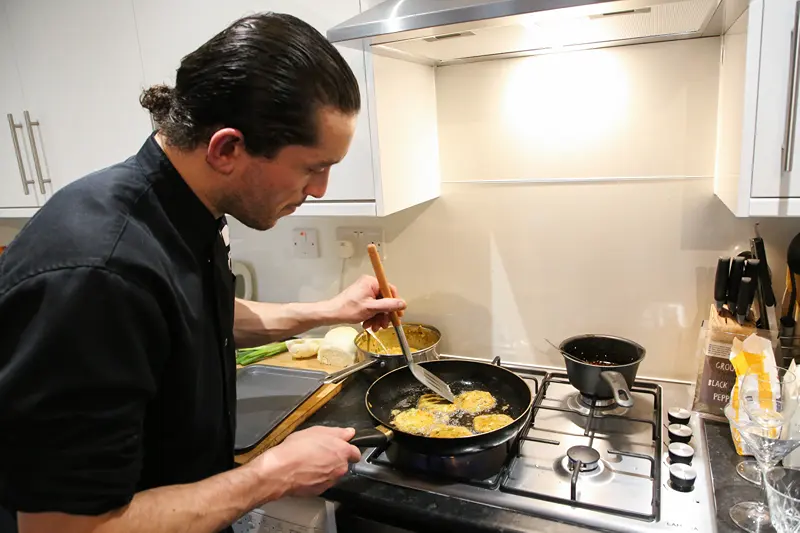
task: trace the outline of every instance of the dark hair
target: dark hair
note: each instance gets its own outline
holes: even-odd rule
[[[219,127],[231,127],[242,131],[247,152],[272,158],[283,147],[294,144],[312,146],[317,142],[317,111],[324,106],[330,106],[344,113],[357,113],[360,108],[360,95],[356,78],[348,65],[333,45],[313,27],[297,18],[286,14],[264,13],[239,19],[196,50],[183,58],[177,73],[175,88],[157,85],[145,90],[140,99],[141,105],[150,111],[169,144],[184,149],[193,149],[209,140]]]

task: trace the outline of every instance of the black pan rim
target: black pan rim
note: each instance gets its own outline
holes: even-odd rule
[[[436,441],[463,440],[482,437],[486,435],[490,435],[501,431],[512,424],[516,423],[528,415],[532,408],[536,397],[530,389],[530,399],[529,403],[520,416],[514,419],[511,424],[488,432],[462,437],[436,438],[404,432],[394,427],[376,416],[370,406],[368,400],[372,388],[382,379],[391,374],[408,368],[404,366],[386,373],[373,382],[367,390],[365,394],[364,403],[371,417],[385,427],[396,433],[418,438],[431,439]],[[524,382],[525,381],[512,371],[490,362],[477,361],[445,360],[437,360],[424,362],[419,364],[424,365],[428,363],[446,362],[461,363],[484,365],[503,370],[518,379]]]
[[[560,343],[559,348],[563,357],[575,363],[608,370],[614,370],[618,368],[623,368],[641,363],[646,355],[646,349],[638,343],[629,339],[619,336],[604,334],[582,334],[565,339]],[[567,343],[584,338],[601,338],[622,341],[636,346],[640,351],[642,355],[636,360],[630,363],[609,365],[595,365],[587,361],[579,359],[569,354],[564,348]]]

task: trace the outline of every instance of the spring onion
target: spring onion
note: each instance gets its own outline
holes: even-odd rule
[[[237,365],[245,366],[279,354],[288,351],[286,342],[276,342],[261,346],[250,348],[237,350],[236,361]]]

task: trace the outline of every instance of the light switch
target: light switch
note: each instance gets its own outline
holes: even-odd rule
[[[300,228],[292,230],[293,246],[293,256],[296,258],[318,258],[320,254],[319,255],[318,233],[316,229],[310,228]]]

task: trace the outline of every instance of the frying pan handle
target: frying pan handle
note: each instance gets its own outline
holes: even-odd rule
[[[599,375],[611,387],[616,402],[619,406],[627,408],[633,407],[634,403],[625,379],[619,371],[604,371]]]
[[[358,447],[380,447],[386,445],[393,437],[393,431],[382,426],[377,426],[377,427],[369,429],[357,431],[354,437],[348,442],[351,444]]]

